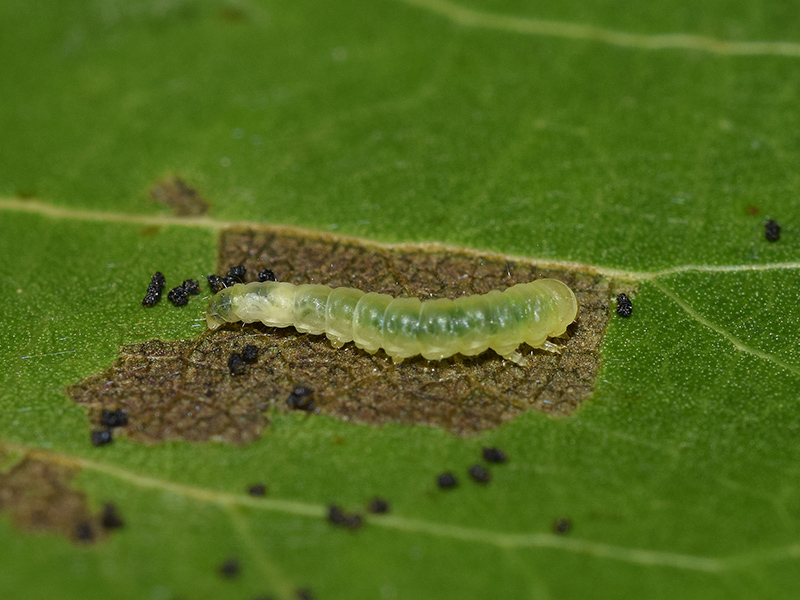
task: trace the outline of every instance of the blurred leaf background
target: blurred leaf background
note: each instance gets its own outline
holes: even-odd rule
[[[83,466],[75,482],[95,508],[112,499],[121,509],[127,526],[101,543],[80,547],[56,535],[25,534],[0,515],[0,594],[10,598],[289,598],[308,587],[316,598],[787,598],[797,589],[800,521],[798,325],[800,158],[800,4],[774,1],[528,3],[517,0],[297,0],[71,0],[37,3],[7,0],[0,7],[0,288],[6,304],[0,324],[0,437],[8,462],[33,449]],[[172,443],[147,448],[124,440],[93,449],[85,412],[68,401],[61,388],[109,365],[123,342],[194,337],[202,328],[200,302],[183,311],[139,306],[149,276],[158,268],[172,281],[213,272],[218,229],[237,221],[288,224],[391,242],[435,241],[551,261],[572,261],[639,284],[633,318],[611,320],[595,395],[576,415],[559,421],[534,413],[478,438],[463,439],[430,428],[391,426],[376,429],[317,418],[278,415],[262,440],[245,447]],[[154,182],[173,174],[194,185],[213,206],[204,221],[180,223],[148,197]],[[354,533],[333,528],[323,519],[329,502],[357,511],[376,493],[391,500],[392,512]],[[501,446],[511,458],[484,488],[470,483],[464,473],[486,444]],[[448,468],[463,474],[460,488],[442,494],[434,476]],[[220,577],[219,564],[233,555],[241,561],[240,576]],[[783,226],[780,242],[764,240],[764,222],[773,217]],[[247,485],[264,480],[270,487],[265,500],[246,496]],[[552,522],[566,516],[574,525],[567,536],[553,533]]]

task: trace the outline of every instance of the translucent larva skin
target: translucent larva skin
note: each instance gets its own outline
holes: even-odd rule
[[[535,348],[556,349],[546,338],[562,335],[577,316],[578,302],[573,292],[562,282],[551,279],[540,279],[533,282],[516,285],[502,292],[494,290],[486,294],[461,297],[455,300],[437,299],[423,302],[416,298],[394,298],[390,295],[364,292],[351,288],[332,288],[321,285],[297,285],[272,281],[235,285],[219,292],[211,299],[207,312],[207,324],[212,330],[227,322],[259,322],[276,327],[294,326],[301,333],[326,334],[336,348],[350,341],[371,354],[382,348],[397,362],[419,354],[428,359],[437,360],[459,353],[470,356],[479,354],[490,348],[505,358],[520,363],[522,359],[516,350],[522,342]]]

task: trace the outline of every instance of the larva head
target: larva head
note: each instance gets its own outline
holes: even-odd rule
[[[551,336],[557,336],[563,334],[571,323],[575,321],[578,311],[578,302],[574,293],[567,285],[560,281],[552,279],[539,280],[540,284],[546,287],[551,293],[554,299],[554,306],[556,310],[556,315]]]
[[[227,288],[222,290],[213,296],[210,301],[206,313],[206,318],[209,329],[216,329],[225,323],[235,319],[231,319],[232,307],[232,297],[231,292],[232,288]]]

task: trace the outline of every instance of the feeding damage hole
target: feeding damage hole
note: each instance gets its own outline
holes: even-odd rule
[[[0,472],[0,513],[9,513],[14,526],[26,531],[57,533],[79,544],[91,543],[106,538],[110,531],[123,526],[123,521],[114,504],[108,503],[96,514],[91,513],[84,493],[71,487],[70,483],[78,469],[29,457],[25,457],[5,471]]]
[[[325,337],[300,334],[292,327],[282,329],[236,323],[212,332],[206,331],[196,339],[167,342],[156,340],[124,346],[113,366],[68,388],[66,393],[78,403],[88,406],[92,423],[98,423],[103,410],[126,410],[130,423],[122,434],[149,444],[166,440],[217,441],[240,444],[256,440],[268,423],[268,408],[291,412],[293,393],[300,387],[311,390],[312,413],[321,413],[346,421],[377,425],[390,422],[436,426],[464,435],[491,429],[532,409],[561,417],[571,413],[591,394],[599,365],[599,350],[607,327],[613,291],[608,281],[590,273],[540,268],[530,263],[466,251],[391,248],[320,234],[312,235],[289,231],[238,229],[221,234],[217,273],[224,273],[234,265],[246,265],[248,281],[256,279],[259,272],[270,268],[279,281],[353,287],[366,291],[431,298],[454,298],[468,294],[479,294],[544,277],[559,278],[574,290],[580,303],[579,316],[564,339],[552,340],[562,349],[560,354],[520,347],[527,364],[523,368],[504,360],[492,351],[468,359],[462,356],[431,362],[418,356],[397,365],[382,351],[372,356],[349,343],[336,350]],[[249,345],[258,349],[253,363],[238,359]]]
[[[152,200],[170,207],[173,211],[174,216],[181,217],[201,216],[209,210],[210,205],[201,195],[199,191],[189,185],[177,176],[169,176],[160,180],[151,188],[150,193]]]

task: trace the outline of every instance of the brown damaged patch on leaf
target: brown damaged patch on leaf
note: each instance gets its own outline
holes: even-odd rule
[[[201,335],[200,341],[182,340],[167,342],[156,340],[123,346],[118,360],[106,371],[89,377],[65,390],[73,400],[90,407],[90,419],[100,428],[102,410],[125,410],[128,414],[128,426],[114,429],[115,438],[123,434],[142,442],[157,442],[169,440],[206,441],[222,441],[238,444],[252,442],[260,436],[267,421],[264,415],[270,404],[266,397],[259,394],[257,389],[246,391],[242,388],[243,378],[230,376],[227,365],[228,354],[211,339]]]
[[[150,193],[153,200],[172,208],[174,215],[178,217],[200,216],[206,213],[210,206],[197,190],[189,185],[177,176],[168,176],[156,183],[151,189]]]
[[[593,273],[540,268],[530,262],[474,252],[439,249],[393,248],[320,234],[312,235],[283,230],[228,230],[221,237],[218,271],[224,274],[232,265],[245,264],[251,281],[261,269],[271,268],[280,281],[346,286],[395,295],[413,295],[423,299],[478,294],[543,277],[562,279],[576,292],[581,310],[566,339],[553,340],[562,350],[559,355],[522,346],[528,364],[522,368],[489,351],[477,357],[428,361],[419,356],[397,365],[382,352],[372,356],[349,343],[337,351],[324,336],[309,336],[288,328],[233,324],[190,341],[165,342],[157,340],[122,347],[120,358],[107,370],[84,380],[66,390],[76,402],[89,406],[92,422],[99,423],[101,410],[125,409],[131,418],[125,434],[136,440],[152,443],[168,440],[217,441],[240,444],[256,440],[268,424],[267,409],[290,412],[286,400],[298,384],[313,389],[314,411],[343,420],[374,425],[393,423],[435,425],[466,436],[493,428],[532,409],[561,417],[573,412],[592,392],[600,361],[600,348],[609,320],[609,300],[615,294],[608,281]],[[230,375],[228,358],[248,344],[259,347],[258,360],[238,375]]]
[[[21,460],[8,470],[0,473],[0,513],[9,513],[14,525],[24,531],[44,532],[60,534],[76,543],[83,544],[99,541],[107,536],[99,516],[91,514],[84,493],[71,487],[70,482],[79,470],[64,465],[47,462],[28,456]]]

